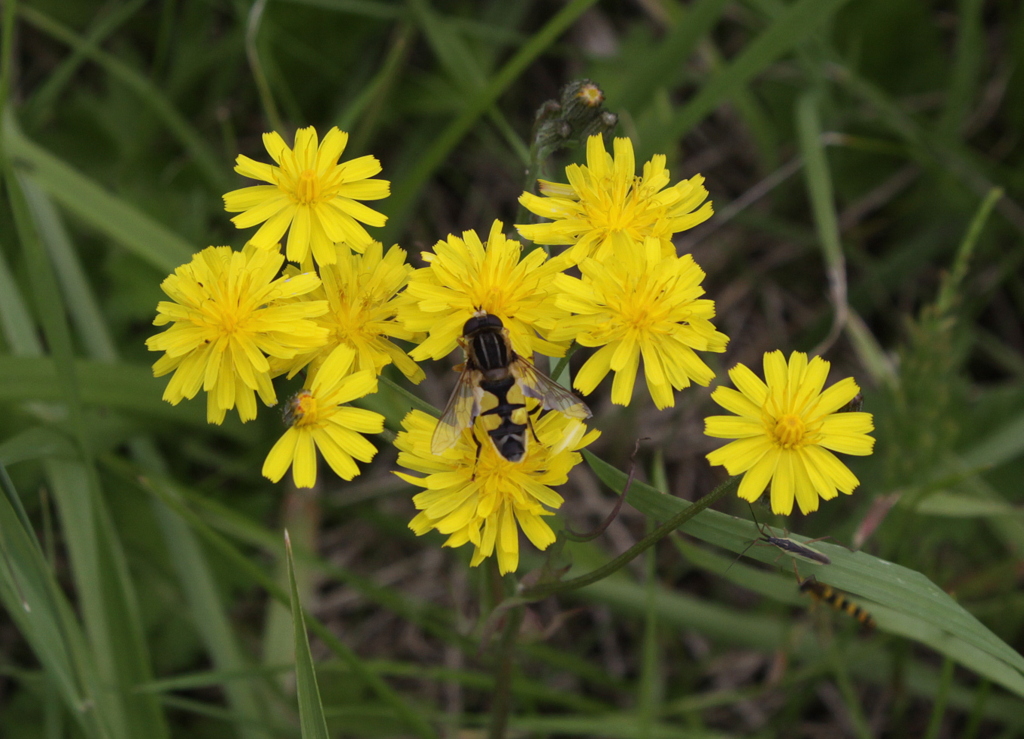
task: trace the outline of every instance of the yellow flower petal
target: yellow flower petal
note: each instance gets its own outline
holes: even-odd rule
[[[327,306],[312,300],[300,311],[293,311],[284,304],[287,298],[311,292],[321,284],[315,274],[297,278],[277,276],[284,258],[279,254],[257,249],[234,252],[228,247],[210,247],[195,255],[191,262],[176,269],[162,284],[162,289],[174,300],[159,303],[157,324],[170,326],[162,333],[146,341],[149,350],[168,352],[153,368],[157,376],[174,371],[163,397],[171,403],[194,397],[201,388],[208,393],[208,420],[220,424],[227,410],[237,407],[242,421],[252,420],[256,415],[255,390],[266,404],[277,403],[270,377],[270,358],[287,358],[322,346],[328,333],[309,320]]]
[[[239,229],[263,224],[250,241],[263,248],[269,248],[277,244],[288,230],[287,251],[289,260],[302,264],[311,250],[315,259],[331,263],[334,255],[333,242],[345,240],[359,250],[370,241],[368,234],[353,219],[376,226],[382,226],[387,218],[357,201],[365,199],[379,199],[388,196],[390,186],[386,181],[368,179],[380,171],[379,161],[368,155],[339,165],[338,160],[347,143],[348,135],[335,128],[329,130],[320,144],[314,127],[296,130],[293,149],[276,133],[263,134],[264,145],[276,165],[263,164],[243,156],[238,156],[236,171],[245,176],[273,184],[233,191],[225,195],[225,207],[230,212],[241,212],[231,220]]]
[[[403,429],[394,443],[401,450],[398,463],[426,477],[399,476],[427,489],[413,497],[413,503],[421,512],[409,525],[418,536],[433,528],[450,535],[444,546],[475,545],[471,566],[479,565],[487,557],[497,555],[499,571],[514,571],[519,561],[519,527],[534,545],[542,549],[554,542],[554,534],[541,517],[548,514],[546,506],[556,510],[564,501],[551,487],[565,482],[569,470],[582,460],[578,451],[597,437],[597,431],[587,433],[582,422],[559,413],[550,413],[537,420],[534,435],[528,436],[526,456],[520,462],[509,462],[499,454],[481,424],[461,435],[455,446],[440,456],[431,453],[431,439],[438,420],[419,411],[411,411],[403,421]]]
[[[818,509],[820,499],[828,500],[836,497],[839,491],[850,494],[859,483],[856,477],[830,450],[861,456],[872,453],[874,439],[868,435],[874,428],[870,413],[838,411],[860,391],[849,377],[823,391],[830,363],[816,357],[809,362],[805,354],[793,352],[787,362],[780,351],[764,354],[765,383],[743,365],[737,365],[729,373],[740,392],[718,387],[712,395],[712,399],[737,416],[712,416],[705,419],[705,433],[709,436],[736,440],[706,455],[711,464],[725,466],[730,474],[744,474],[738,493],[741,498],[751,501],[756,500],[771,480],[771,501],[774,512],[789,516],[795,501],[804,515]]]

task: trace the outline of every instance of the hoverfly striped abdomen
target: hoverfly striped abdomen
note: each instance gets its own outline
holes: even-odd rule
[[[457,442],[464,429],[471,428],[478,417],[500,456],[511,462],[520,462],[526,455],[531,421],[527,409],[526,397],[538,400],[536,411],[556,410],[571,418],[584,419],[590,417],[590,411],[576,396],[539,372],[532,364],[514,351],[508,333],[500,317],[479,309],[464,325],[460,343],[466,354],[460,379],[443,412],[430,442],[433,454],[441,454]]]

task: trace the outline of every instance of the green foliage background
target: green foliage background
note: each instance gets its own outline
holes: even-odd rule
[[[500,596],[486,568],[469,571],[467,552],[440,549],[440,537],[412,537],[410,490],[389,474],[395,455],[381,438],[379,458],[352,484],[326,479],[313,496],[275,487],[259,476],[263,457],[282,429],[275,410],[246,425],[206,426],[203,402],[165,405],[145,347],[162,277],[207,244],[243,244],[222,209],[221,194],[242,184],[230,169],[238,152],[263,160],[262,132],[337,125],[353,134],[345,157],[375,153],[394,186],[382,239],[416,253],[451,232],[515,221],[533,112],[572,78],[599,82],[641,161],[665,152],[675,178],[704,173],[717,216],[677,240],[703,268],[731,349],[715,365],[720,379],[735,361],[757,366],[763,351],[828,348],[834,378],[855,375],[878,427],[875,456],[850,462],[863,483],[856,493],[782,525],[849,545],[878,511],[889,511],[858,553],[820,542],[834,564],[800,569],[853,595],[880,623],[874,634],[859,634],[845,615],[807,609],[785,557],[758,545],[746,553],[768,567],[729,562],[756,534],[746,507],[728,499],[608,579],[529,607],[512,680],[510,731],[523,736],[680,737],[757,736],[1012,736],[1024,731],[1023,597],[1024,499],[1024,240],[1024,7],[1012,0],[703,0],[472,2],[134,0],[5,2],[3,6],[0,249],[0,463],[0,546],[0,736],[9,737],[483,736],[495,683],[494,648],[481,648],[480,619]],[[577,530],[595,527],[622,488],[635,438],[646,437],[625,511],[605,536],[557,555],[577,576],[598,567],[721,481],[705,463],[701,419],[715,410],[703,388],[680,393],[675,411],[611,407],[603,387],[590,400],[603,436],[566,490],[565,520]],[[371,400],[395,430],[410,400],[387,387]],[[454,376],[439,366],[417,394],[439,406]],[[549,177],[582,154],[577,149],[548,164]],[[311,644],[288,610],[301,600]],[[290,570],[280,530],[288,527],[295,549]]]

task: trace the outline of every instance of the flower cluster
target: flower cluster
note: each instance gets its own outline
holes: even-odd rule
[[[276,482],[291,465],[295,484],[303,488],[316,484],[316,448],[340,477],[350,479],[359,472],[353,460],[370,461],[377,450],[359,433],[380,433],[384,419],[380,414],[341,405],[376,391],[376,377],[391,362],[417,383],[424,373],[392,339],[411,340],[416,337],[396,320],[398,299],[413,270],[397,245],[385,252],[362,225],[383,226],[386,218],[359,202],[387,197],[390,183],[372,178],[382,167],[372,155],[339,163],[349,135],[333,127],[320,143],[313,127],[297,130],[292,148],[276,132],[263,135],[264,144],[276,166],[238,156],[236,172],[270,184],[242,188],[224,195],[225,209],[241,214],[231,219],[240,229],[262,224],[240,253],[225,247],[208,247],[166,279],[162,287],[172,301],[159,303],[156,325],[172,324],[170,329],[147,340],[148,349],[166,352],[153,368],[157,376],[175,371],[163,397],[171,403],[194,397],[201,387],[208,395],[208,422],[222,424],[227,410],[237,407],[242,422],[256,418],[255,393],[267,406],[278,403],[271,379],[306,371],[304,389],[288,402],[284,416],[289,428],[268,455],[263,472]],[[286,258],[297,265],[282,269]],[[287,234],[284,255],[279,241]]]
[[[396,440],[402,479],[424,490],[412,498],[419,513],[409,525],[417,535],[436,530],[448,536],[445,546],[474,545],[473,566],[494,555],[502,574],[518,568],[520,530],[540,550],[556,540],[546,520],[564,501],[556,491],[599,432],[586,428],[587,406],[531,366],[535,354],[563,358],[572,344],[592,348],[572,386],[587,396],[612,372],[611,402],[629,406],[641,366],[649,395],[658,409],[674,407],[677,393],[695,383],[707,387],[716,375],[701,354],[725,352],[729,338],[714,327],[715,303],[704,295],[704,272],[690,255],[678,255],[671,237],[708,219],[713,211],[700,175],[672,184],[663,154],[652,158],[637,177],[631,141],[617,137],[610,155],[600,134],[587,139],[587,164],[566,167],[567,184],[539,181],[540,195],[522,193],[521,205],[550,222],[518,225],[519,235],[539,245],[566,247],[553,257],[543,248],[526,249],[495,220],[484,240],[473,230],[441,240],[420,255],[426,266],[414,270],[397,244],[386,250],[364,227],[385,225],[385,217],[360,202],[387,197],[390,183],[374,178],[382,168],[372,155],[340,163],[348,136],[334,127],[320,142],[314,129],[298,130],[291,148],[277,132],[263,135],[273,165],[238,156],[236,172],[264,183],[228,192],[223,201],[238,228],[259,227],[242,250],[208,247],[166,279],[155,325],[171,327],[146,341],[151,350],[165,352],[153,368],[157,376],[174,372],[163,397],[173,404],[206,390],[209,422],[219,424],[234,407],[243,422],[256,418],[256,394],[268,406],[278,402],[272,379],[305,373],[303,389],[285,404],[286,430],[266,458],[262,474],[277,482],[291,469],[296,487],[314,486],[318,452],[338,476],[350,481],[377,451],[363,435],[383,432],[383,415],[347,404],[377,391],[377,378],[390,363],[415,383],[425,376],[417,361],[442,359],[460,344],[467,356],[447,410],[439,420],[417,410],[406,414]],[[765,382],[741,364],[728,373],[738,389],[718,387],[711,398],[736,415],[707,418],[707,435],[735,440],[708,455],[709,461],[743,477],[738,495],[753,501],[769,487],[775,512],[814,511],[819,501],[853,491],[858,479],[831,453],[870,454],[871,414],[839,411],[858,391],[852,379],[823,390],[829,366],[823,359],[772,352],[764,357]]]
[[[556,306],[576,315],[553,326],[550,337],[554,341],[576,340],[582,346],[599,347],[577,376],[573,387],[589,395],[610,370],[615,372],[611,402],[621,405],[630,404],[641,357],[650,394],[659,409],[675,406],[674,392],[693,383],[707,386],[715,374],[694,351],[724,352],[728,339],[709,322],[715,316],[713,300],[701,298],[704,273],[689,255],[678,256],[670,236],[705,221],[713,212],[700,176],[671,185],[663,154],[645,164],[641,178],[636,176],[632,142],[621,137],[614,140],[614,158],[607,153],[601,135],[587,140],[587,166],[571,165],[566,168],[567,184],[540,181],[541,197],[524,192],[519,201],[532,213],[555,220],[550,223],[516,226],[521,235],[541,244],[569,246],[562,257],[580,268],[581,278],[559,275],[553,283]]]

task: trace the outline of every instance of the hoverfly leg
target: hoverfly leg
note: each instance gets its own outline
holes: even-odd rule
[[[533,437],[538,444],[541,443],[536,433],[534,426],[533,420],[533,416],[527,411],[527,425]],[[540,415],[540,411],[538,409],[537,413],[538,417]]]
[[[471,478],[471,481],[475,480],[476,470],[479,460],[480,455],[482,450],[482,446],[480,442],[477,438],[475,433],[470,433],[476,447],[476,452],[474,460],[473,471]]]

